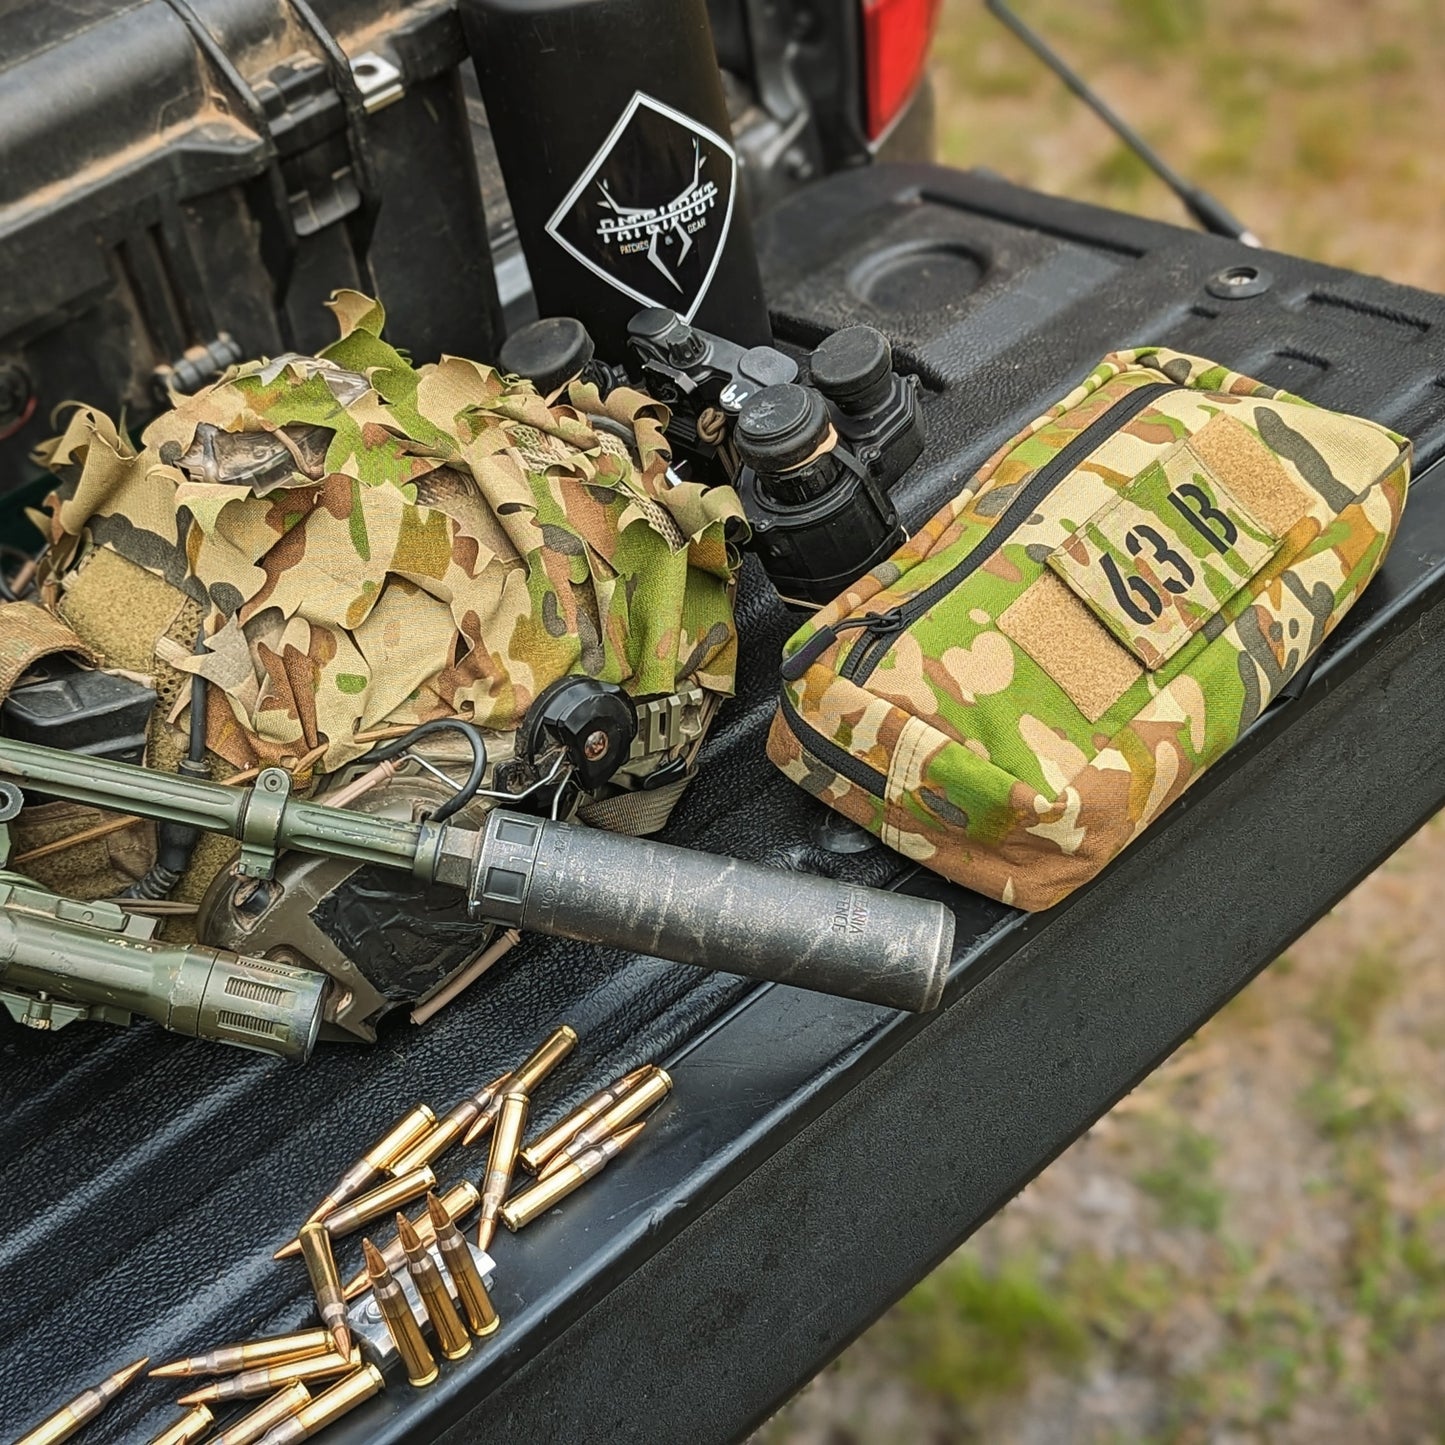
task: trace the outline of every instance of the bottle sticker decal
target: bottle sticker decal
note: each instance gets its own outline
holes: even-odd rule
[[[707,292],[719,264],[731,224],[737,180],[736,154],[725,140],[690,117],[639,91],[547,224],[546,231],[583,266],[642,305],[666,306],[691,321]]]

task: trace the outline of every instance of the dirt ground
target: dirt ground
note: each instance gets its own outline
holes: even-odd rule
[[[1416,837],[760,1432],[757,1445],[868,1445],[988,1441],[992,1445],[1414,1445],[1445,1441],[1445,965],[1436,910],[1445,869],[1445,820]],[[1414,0],[1235,0],[1209,7],[1186,0],[1018,0],[1026,13],[1183,172],[1212,189],[1271,246],[1445,290],[1445,86],[1445,4]],[[945,0],[935,65],[942,155],[1053,191],[1181,220],[1179,205],[972,0]]]

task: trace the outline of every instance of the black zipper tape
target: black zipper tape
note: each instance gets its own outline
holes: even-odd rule
[[[856,757],[803,720],[784,690],[780,702],[781,712],[786,725],[806,751],[831,770],[872,795],[881,799],[885,797],[886,775]]]
[[[1081,464],[1089,454],[1163,393],[1179,389],[1173,382],[1151,382],[1135,387],[1069,442],[1056,456],[1035,471],[987,534],[954,567],[913,598],[885,612],[849,620],[817,634],[790,662],[822,637],[827,639],[812,654],[819,655],[842,627],[864,625],[868,629],[854,646],[840,669],[840,676],[861,684],[866,681],[887,654],[898,634],[981,567],[1037,509],[1053,489]]]

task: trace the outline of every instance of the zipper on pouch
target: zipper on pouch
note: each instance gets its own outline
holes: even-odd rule
[[[866,681],[890,650],[897,635],[982,566],[1037,509],[1053,489],[1109,437],[1164,393],[1178,389],[1173,382],[1145,383],[1133,389],[1076,436],[1056,456],[1035,471],[984,538],[951,569],[918,595],[887,611],[847,620],[822,630],[783,664],[784,680],[795,681],[844,628],[862,627],[867,629],[851,650],[840,669],[840,676],[861,684]],[[790,676],[789,667],[801,663]]]
[[[841,632],[866,627],[870,634],[889,631],[894,627],[893,619],[901,614],[901,608],[895,608],[888,612],[845,619],[821,629],[805,642],[797,652],[784,659],[779,668],[780,677],[787,682],[797,681],[836,640]],[[903,626],[900,619],[896,625]]]
[[[784,722],[807,752],[831,770],[872,795],[881,799],[885,796],[886,778],[883,773],[860,760],[803,720],[784,691],[780,703]]]

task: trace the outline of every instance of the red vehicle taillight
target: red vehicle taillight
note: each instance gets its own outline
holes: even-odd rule
[[[902,109],[918,83],[924,71],[941,0],[862,0],[863,35],[865,55],[867,131],[870,140],[880,137]]]

